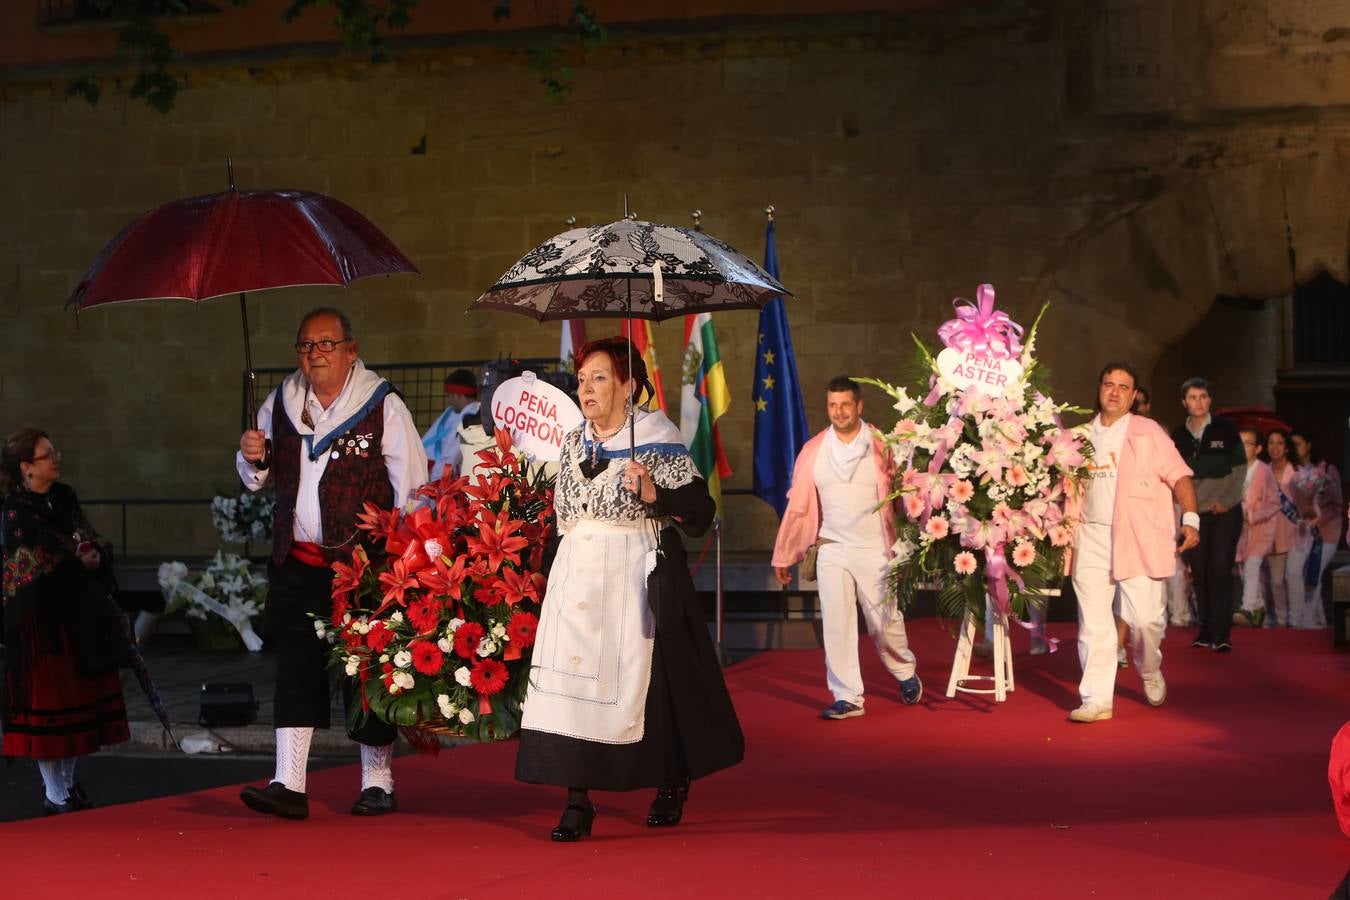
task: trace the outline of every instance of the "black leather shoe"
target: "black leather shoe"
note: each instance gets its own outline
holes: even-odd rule
[[[371,787],[363,790],[358,799],[351,809],[351,814],[359,816],[377,816],[396,812],[398,807],[395,795],[378,787]]]
[[[69,800],[78,804],[80,809],[93,809],[96,805],[92,802],[84,791],[81,785],[76,782],[69,790]]]
[[[672,827],[678,825],[682,818],[682,810],[689,793],[689,782],[687,778],[682,785],[672,788],[662,788],[658,790],[649,810],[647,821],[648,827]]]
[[[70,795],[65,803],[53,803],[50,799],[44,798],[43,805],[44,815],[57,815],[71,813],[80,811],[86,808],[76,801],[73,795]]]
[[[588,804],[584,806],[577,804],[568,804],[558,824],[551,832],[551,839],[556,842],[576,842],[582,837],[591,835],[592,827],[597,811],[593,804]]]
[[[287,819],[299,820],[307,818],[309,813],[306,793],[288,790],[282,783],[273,781],[261,789],[251,786],[242,789],[240,795],[242,801],[251,809],[263,813]]]

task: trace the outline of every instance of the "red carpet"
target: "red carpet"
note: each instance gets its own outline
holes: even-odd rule
[[[927,692],[919,707],[904,708],[866,640],[861,648],[870,692],[866,717],[835,723],[813,718],[826,703],[821,652],[785,651],[762,654],[730,669],[728,677],[748,737],[745,763],[694,785],[684,824],[668,832],[643,827],[648,794],[601,795],[594,839],[558,846],[546,839],[563,803],[559,792],[513,782],[514,745],[470,747],[395,763],[402,813],[381,820],[357,820],[345,812],[360,786],[354,766],[311,775],[311,819],[297,823],[261,818],[243,809],[231,788],[0,826],[7,896],[248,897],[381,895],[405,898],[530,896],[1021,897],[1326,897],[1350,867],[1350,843],[1334,822],[1325,773],[1330,739],[1350,715],[1349,656],[1329,651],[1327,634],[1239,630],[1230,656],[1189,648],[1189,633],[1177,631],[1164,647],[1169,699],[1160,710],[1147,707],[1132,669],[1121,676],[1113,721],[1089,725],[1067,724],[1079,674],[1070,625],[1054,628],[1067,641],[1058,655],[1032,658],[1017,635],[1017,690],[1006,704],[943,696],[953,645],[938,623],[925,619],[910,626]]]

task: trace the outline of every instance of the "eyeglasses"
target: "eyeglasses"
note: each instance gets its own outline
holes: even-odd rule
[[[31,462],[35,463],[47,459],[51,459],[55,462],[59,463],[63,457],[59,450],[54,449],[50,452],[45,454],[37,455],[32,458]]]
[[[294,346],[296,351],[302,355],[306,355],[316,349],[323,353],[330,353],[334,351],[339,344],[349,342],[349,339],[335,340],[325,339],[314,341],[307,340],[297,341]]]

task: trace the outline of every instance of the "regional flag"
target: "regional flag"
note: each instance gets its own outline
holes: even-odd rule
[[[753,493],[772,506],[781,518],[786,508],[794,463],[798,454],[810,436],[795,361],[789,327],[782,298],[778,296],[763,307],[760,314],[753,390],[754,414],[754,440]],[[775,223],[771,219],[767,225],[764,269],[780,282],[776,250]]]
[[[667,410],[655,348],[655,343],[650,321],[643,319],[624,319],[621,334],[632,341],[637,351],[645,361],[649,377],[655,390],[655,397],[652,405],[663,412]]]
[[[699,471],[706,480],[709,491],[721,512],[721,480],[733,474],[721,444],[717,421],[729,407],[730,400],[711,316],[706,313],[685,316],[685,346],[682,369],[681,434]]]

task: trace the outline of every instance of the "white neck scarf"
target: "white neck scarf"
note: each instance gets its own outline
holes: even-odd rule
[[[335,428],[343,424],[354,413],[362,408],[385,379],[366,368],[359,358],[350,372],[342,390],[327,411],[329,415],[315,428],[304,421],[304,408],[311,391],[309,383],[300,370],[289,375],[282,384],[281,397],[285,411],[297,431],[302,435],[313,434],[316,441],[321,441]]]
[[[845,482],[851,481],[852,477],[861,461],[871,450],[871,427],[864,422],[855,438],[846,443],[839,437],[836,430],[831,426],[825,441],[829,462],[835,473]]]

